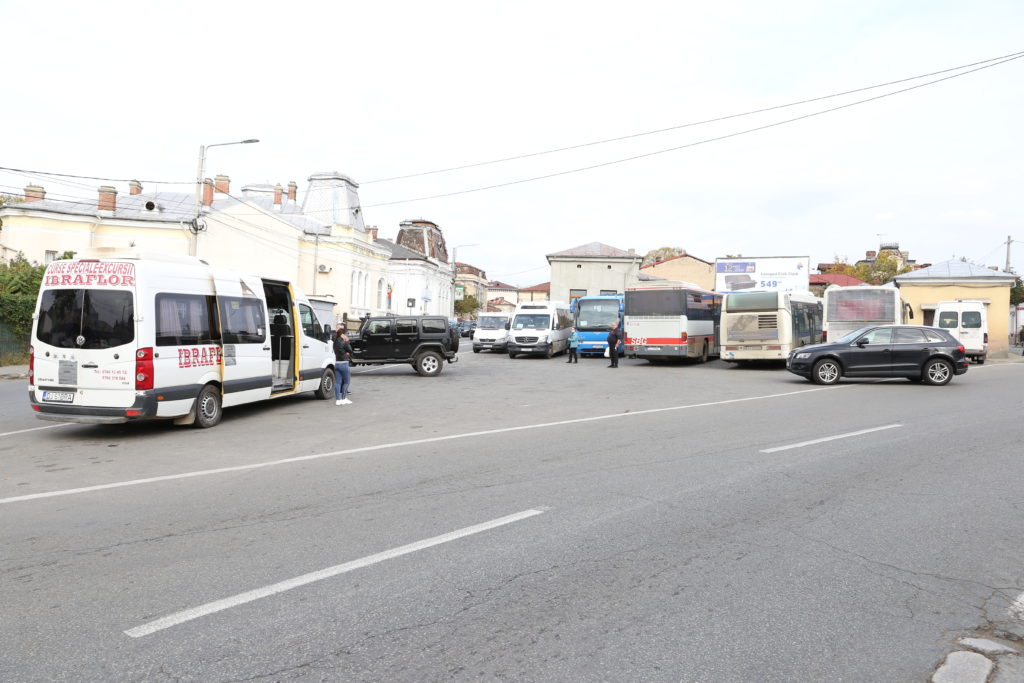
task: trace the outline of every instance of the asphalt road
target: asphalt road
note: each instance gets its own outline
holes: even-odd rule
[[[0,680],[237,681],[653,681],[926,680],[960,636],[1020,628],[1024,612],[1024,460],[1021,456],[1024,364],[977,366],[945,387],[866,379],[821,389],[780,369],[740,369],[723,364],[657,366],[626,359],[616,371],[599,358],[578,363],[465,352],[437,378],[420,378],[408,366],[355,370],[351,407],[302,396],[229,409],[219,427],[201,431],[158,422],[114,427],[56,426],[32,418],[22,381],[0,381]]]

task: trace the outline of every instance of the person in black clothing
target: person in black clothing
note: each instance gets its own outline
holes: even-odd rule
[[[339,331],[333,343],[335,358],[335,383],[336,405],[347,405],[353,403],[348,398],[348,391],[350,383],[350,364],[353,350],[347,335]]]
[[[618,368],[619,347],[623,341],[623,333],[618,327],[618,323],[612,323],[607,339],[610,363],[608,367],[614,368]]]

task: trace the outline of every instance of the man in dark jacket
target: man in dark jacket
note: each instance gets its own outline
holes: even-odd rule
[[[617,368],[618,366],[619,347],[622,343],[624,338],[622,332],[619,328],[617,323],[612,323],[611,328],[608,334],[607,339],[610,363],[608,367]]]

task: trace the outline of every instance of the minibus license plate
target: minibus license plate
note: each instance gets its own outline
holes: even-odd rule
[[[73,403],[75,394],[72,392],[44,391],[42,395],[42,400],[46,402],[55,403]]]

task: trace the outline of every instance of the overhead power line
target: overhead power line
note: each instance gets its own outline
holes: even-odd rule
[[[366,185],[444,173],[546,155],[663,133],[783,109],[848,95],[930,77],[994,62],[1024,56],[1024,51],[910,77],[789,103],[693,122],[637,133],[513,156],[433,170],[360,182],[360,185]]]
[[[402,200],[364,205],[363,208],[375,208],[455,196],[537,181],[586,171],[650,157],[731,138],[788,124],[900,94],[1004,64],[1024,57],[1023,52],[997,62],[966,71],[887,93],[807,114],[763,125],[686,144],[600,163],[527,178],[457,191]]]

